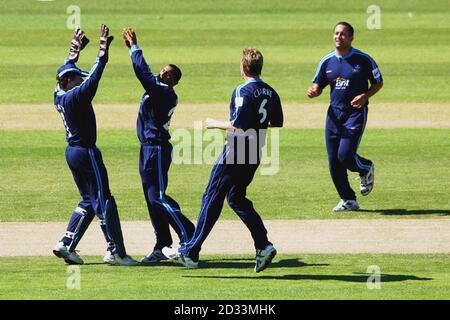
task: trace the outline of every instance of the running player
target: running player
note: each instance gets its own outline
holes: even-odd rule
[[[328,155],[330,173],[336,189],[341,199],[333,211],[337,212],[359,210],[359,205],[355,193],[349,184],[347,170],[360,173],[360,191],[363,196],[369,195],[374,186],[374,167],[373,162],[356,154],[366,125],[368,109],[368,99],[379,91],[383,84],[383,79],[376,63],[370,56],[352,47],[354,29],[348,22],[339,22],[334,29],[334,36],[335,50],[322,58],[313,79],[313,85],[308,89],[307,94],[310,99],[320,95],[324,87],[330,85],[331,89],[330,94],[331,100],[327,115],[326,126],[326,143]],[[368,85],[369,81],[371,85],[369,89]]]

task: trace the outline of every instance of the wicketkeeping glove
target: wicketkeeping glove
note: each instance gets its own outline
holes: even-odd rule
[[[89,42],[89,40],[79,26],[74,32],[73,38],[72,38],[70,47],[69,52],[68,60],[72,60],[73,62],[77,62],[78,60],[80,51],[84,49]]]
[[[114,38],[113,36],[109,36],[109,29],[106,25],[102,24],[100,30],[100,45],[98,55],[99,58],[106,62],[108,61],[108,51],[110,44]]]

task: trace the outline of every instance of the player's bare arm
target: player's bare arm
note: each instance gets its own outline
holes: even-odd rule
[[[230,121],[221,121],[210,118],[208,118],[205,120],[206,128],[209,129],[214,129],[233,130],[239,130],[239,129],[233,126]]]
[[[322,93],[322,89],[319,84],[315,83],[308,89],[307,94],[307,96],[310,98],[318,97]]]
[[[383,84],[383,82],[381,82],[376,84],[372,84],[368,91],[365,93],[355,96],[351,102],[351,106],[358,109],[364,107],[368,99],[374,95],[382,88]]]

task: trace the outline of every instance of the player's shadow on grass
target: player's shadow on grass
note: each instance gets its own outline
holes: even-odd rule
[[[351,282],[366,283],[371,275],[372,274],[359,273],[355,273],[352,275],[331,275],[309,274],[291,274],[279,276],[257,276],[259,275],[251,276],[209,276],[185,275],[182,277],[195,278],[221,279],[244,280],[286,280],[293,281],[306,280],[329,281],[336,281]],[[391,282],[412,281],[426,281],[433,280],[433,278],[423,278],[412,275],[389,275],[381,275],[381,283]]]
[[[203,269],[208,268],[212,269],[235,268],[253,268],[255,265],[255,259],[241,258],[242,259],[230,259],[210,260],[206,260],[200,261],[200,268]],[[329,264],[308,264],[296,258],[291,259],[284,259],[271,263],[271,267],[276,268],[294,268],[298,267],[321,266],[329,266]]]
[[[378,213],[382,214],[383,215],[401,215],[399,216],[406,215],[425,215],[430,214],[439,215],[443,216],[450,215],[450,210],[427,209],[410,210],[406,209],[376,209],[374,210],[360,209],[359,212]]]

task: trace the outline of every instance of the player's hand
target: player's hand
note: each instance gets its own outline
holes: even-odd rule
[[[122,36],[126,46],[130,49],[133,45],[137,45],[137,39],[136,35],[134,31],[131,27],[125,27],[122,32]]]
[[[217,127],[217,120],[211,118],[207,118],[205,121],[205,125],[207,129],[212,129]]]
[[[68,59],[73,61],[76,62],[78,61],[80,51],[84,49],[85,47],[89,42],[89,40],[84,33],[84,31],[79,27],[77,27],[74,32],[71,42],[71,46],[70,46]]]
[[[108,50],[111,43],[114,38],[114,37],[109,35],[109,29],[106,25],[102,24],[100,30],[100,45],[98,55],[99,58],[104,58],[102,59],[108,61]]]
[[[319,96],[322,92],[322,90],[318,85],[314,85],[310,87],[307,92],[307,96],[310,98],[313,98]]]
[[[361,108],[366,105],[366,103],[368,99],[367,95],[364,93],[359,95],[358,95],[355,97],[353,99],[350,103],[353,108],[357,108],[357,109]]]

